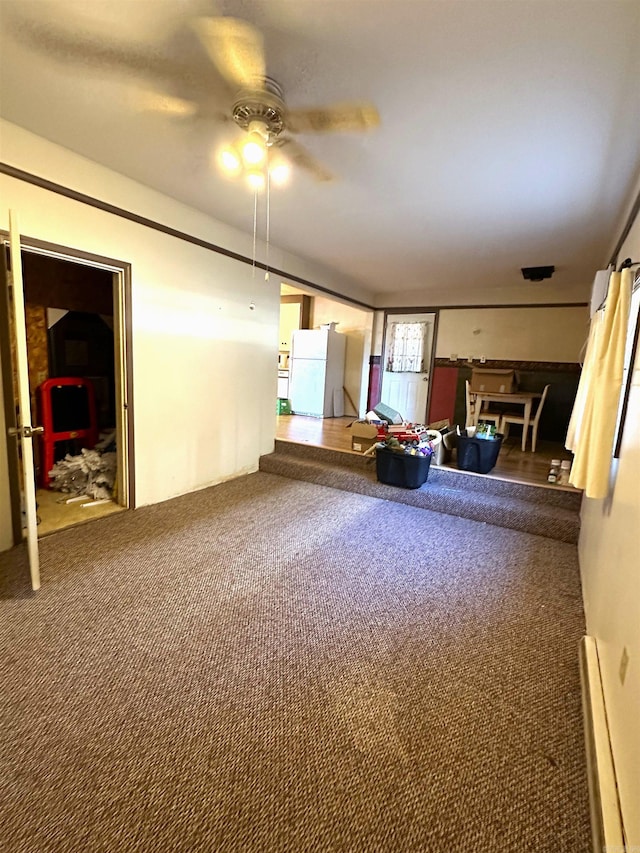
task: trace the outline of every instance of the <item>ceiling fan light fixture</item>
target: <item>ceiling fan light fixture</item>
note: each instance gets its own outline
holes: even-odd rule
[[[250,169],[246,171],[245,176],[250,187],[257,191],[264,189],[265,185],[265,176],[263,172],[258,169]]]
[[[280,186],[284,184],[289,180],[291,172],[289,165],[283,159],[277,159],[274,163],[270,164],[269,171],[270,180],[275,184]]]
[[[250,165],[254,165],[262,163],[266,157],[266,146],[264,141],[260,135],[256,133],[249,133],[249,139],[242,145],[242,155],[245,162]]]
[[[269,135],[268,128],[265,123],[259,120],[252,120],[249,124],[248,128],[247,139],[242,146],[242,155],[245,163],[251,166],[264,162],[267,155],[267,146],[269,142]]]
[[[219,161],[225,173],[231,176],[236,176],[241,172],[242,164],[239,155],[233,148],[227,147],[220,152]]]

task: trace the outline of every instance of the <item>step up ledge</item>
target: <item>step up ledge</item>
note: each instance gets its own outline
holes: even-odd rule
[[[576,513],[562,508],[536,504],[512,498],[508,498],[447,487],[431,481],[431,472],[429,481],[420,489],[410,490],[381,483],[377,480],[374,467],[370,465],[368,471],[357,472],[344,467],[275,453],[260,458],[260,470],[314,483],[409,505],[419,508],[456,516],[543,536],[562,541],[576,543],[579,530],[579,519]]]
[[[488,493],[531,502],[579,510],[582,496],[581,492],[558,489],[544,485],[536,485],[498,479],[490,476],[461,471],[432,464],[429,477],[431,483],[437,482],[452,488],[462,488],[466,491],[473,491],[487,495]],[[276,444],[276,452],[291,457],[332,465],[338,465],[357,470],[369,470],[375,463],[375,457],[366,457],[361,454],[348,451],[334,450],[329,448],[277,439]]]

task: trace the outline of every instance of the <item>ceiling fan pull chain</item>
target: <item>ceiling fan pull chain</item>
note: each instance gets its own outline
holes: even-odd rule
[[[254,191],[254,202],[253,225],[253,239],[252,262],[252,280],[255,280],[256,252],[257,221],[257,203],[258,193],[257,188]]]
[[[269,282],[269,260],[270,238],[270,171],[268,162],[267,160],[266,179],[266,258],[265,281]]]

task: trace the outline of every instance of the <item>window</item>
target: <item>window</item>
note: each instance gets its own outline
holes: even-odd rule
[[[638,342],[640,335],[640,273],[638,273],[633,287],[631,301],[628,331],[625,349],[624,362],[624,369],[622,383],[622,393],[619,405],[613,456],[619,459],[622,440],[622,436],[626,418],[629,398],[633,381],[633,376],[638,347]]]
[[[424,372],[424,359],[425,343],[429,324],[425,322],[397,322],[391,324],[388,337],[389,343],[387,361],[387,372]]]

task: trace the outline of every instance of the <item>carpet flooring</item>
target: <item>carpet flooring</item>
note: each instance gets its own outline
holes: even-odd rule
[[[415,506],[428,511],[453,515],[575,544],[579,536],[582,492],[500,480],[496,478],[452,470],[434,465],[430,465],[427,481],[419,488],[411,489],[378,481],[375,458],[291,442],[276,441],[275,453],[260,456],[260,470],[265,472]]]
[[[21,552],[0,553],[1,716],[0,721],[0,850],[15,853],[179,853],[311,851],[455,851],[569,851],[577,853],[591,849],[576,646],[584,630],[575,545],[260,472],[203,491],[57,533],[41,542],[43,588],[31,594]]]

